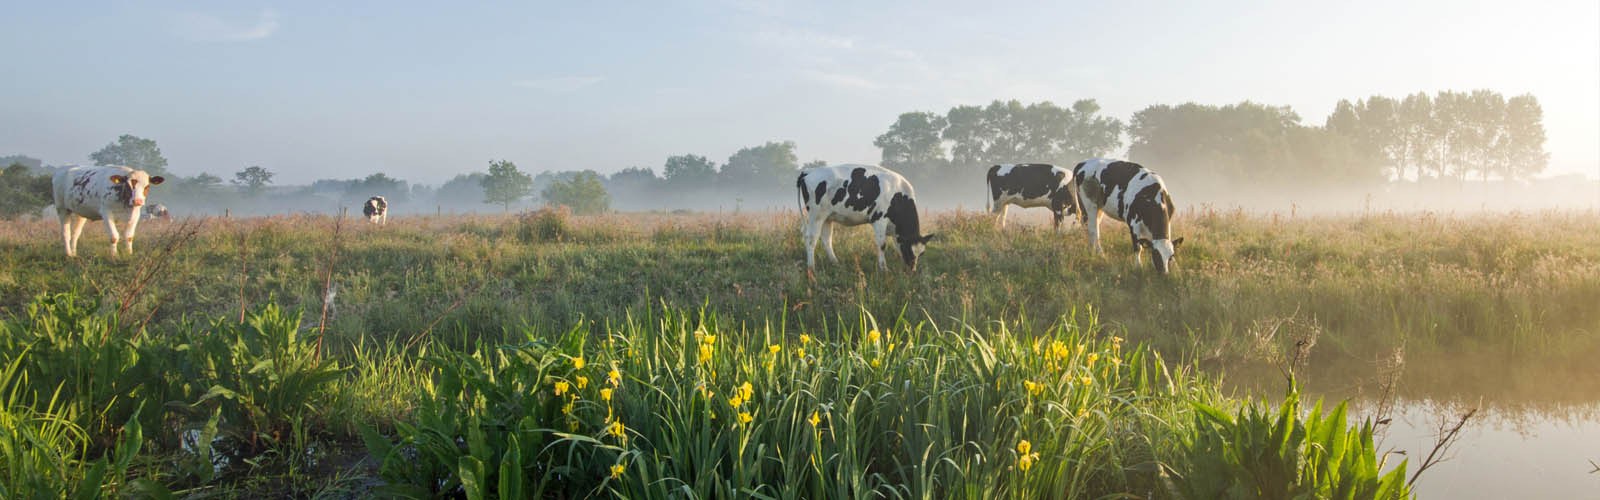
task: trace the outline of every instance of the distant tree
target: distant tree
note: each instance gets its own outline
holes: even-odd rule
[[[148,172],[152,175],[169,175],[166,169],[168,162],[162,155],[161,151],[154,140],[140,138],[132,135],[122,135],[114,142],[109,144],[100,150],[90,154],[90,158],[97,164],[104,165],[121,165]]]
[[[502,204],[504,210],[509,212],[509,205],[522,199],[530,194],[533,181],[532,177],[518,169],[514,163],[506,160],[490,161],[488,175],[480,180],[484,195],[484,203],[493,204]]]
[[[798,160],[795,150],[796,146],[793,141],[773,142],[769,141],[762,145],[742,148],[729,157],[721,172],[721,180],[733,185],[742,186],[770,186],[774,181],[792,176],[798,168]]]
[[[19,155],[0,156],[0,165],[7,165],[20,164],[31,170],[36,170],[41,169],[43,165],[42,160],[19,154]]]
[[[881,149],[881,166],[904,173],[920,169],[936,169],[949,161],[945,156],[944,141],[941,135],[948,123],[945,117],[929,112],[909,112],[901,114],[887,132],[877,137],[873,144]]]
[[[801,169],[807,169],[824,167],[828,166],[828,162],[824,160],[814,160],[806,163],[801,166]]]
[[[946,116],[946,127],[941,135],[942,139],[951,142],[950,161],[953,165],[966,166],[979,166],[987,160],[986,152],[990,144],[995,141],[993,128],[987,122],[985,109],[978,106],[963,105],[950,109]]]
[[[235,174],[235,178],[231,181],[234,185],[238,186],[251,195],[257,195],[266,185],[272,183],[271,179],[275,174],[259,166],[251,166]]]
[[[0,173],[0,218],[12,219],[29,214],[36,214],[52,202],[51,185],[51,177],[47,175],[34,175],[30,173],[30,168],[19,161],[15,161]]]
[[[688,154],[668,157],[664,165],[664,178],[669,185],[681,188],[696,185],[710,184],[715,179],[717,172],[716,165],[703,156]]]
[[[607,186],[616,191],[633,192],[647,191],[656,188],[662,180],[651,169],[634,166],[625,168],[611,175],[607,181]]]
[[[372,174],[363,179],[351,181],[345,191],[344,199],[363,201],[372,196],[382,195],[390,202],[402,202],[409,199],[409,184],[402,180],[390,177],[381,172]]]
[[[1399,171],[1413,170],[1416,179],[1422,179],[1433,155],[1436,131],[1433,125],[1433,101],[1427,93],[1418,92],[1407,96],[1401,102],[1397,111],[1397,128],[1400,132],[1401,139],[1404,144],[1399,167]]]
[[[1086,99],[1075,102],[1071,108],[1063,108],[1049,101],[1025,105],[1017,100],[991,102],[987,107],[958,106],[951,109],[944,119],[944,128],[939,137],[951,143],[951,166],[958,168],[982,167],[998,163],[1041,162],[1072,164],[1085,158],[1106,155],[1120,147],[1124,124],[1120,120],[1100,115],[1101,108],[1095,100]],[[891,140],[878,146],[888,145],[898,148],[903,145]],[[889,139],[899,137],[892,128]],[[915,126],[917,118],[909,118]],[[885,149],[886,156],[892,152]]]
[[[207,172],[202,172],[200,174],[188,179],[186,183],[195,187],[204,189],[213,190],[221,187],[222,181],[220,177],[211,174]]]
[[[564,179],[558,178],[545,187],[540,194],[547,204],[570,207],[574,214],[585,215],[603,213],[609,210],[611,198],[597,173],[585,171]]]
[[[484,193],[483,180],[488,176],[480,171],[467,174],[460,174],[452,178],[439,187],[434,193],[435,200],[442,204],[451,204],[458,205],[484,203]]]
[[[1526,179],[1543,171],[1548,166],[1549,154],[1544,149],[1546,134],[1542,121],[1542,109],[1536,97],[1529,95],[1521,95],[1508,99],[1505,108],[1505,124],[1506,136],[1503,144],[1504,166],[1503,177]]]

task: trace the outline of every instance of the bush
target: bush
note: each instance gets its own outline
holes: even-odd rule
[[[544,207],[520,216],[517,231],[518,239],[525,243],[561,241],[572,232],[572,225],[570,219],[572,212],[567,206]]]
[[[540,196],[549,204],[568,207],[577,215],[592,215],[609,211],[611,198],[598,176],[592,172],[581,172],[567,179],[556,179],[541,191]]]

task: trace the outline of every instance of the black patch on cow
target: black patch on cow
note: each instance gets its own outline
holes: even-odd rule
[[[858,167],[852,170],[851,177],[845,186],[849,196],[844,202],[844,206],[861,213],[867,213],[875,204],[881,192],[880,180],[877,175],[867,176],[865,168]],[[834,204],[838,204],[838,196],[836,195]]]
[[[365,216],[370,217],[376,215],[386,214],[387,203],[385,199],[380,197],[372,197],[363,205],[363,212]]]
[[[837,206],[844,200],[847,194],[847,190],[851,184],[848,180],[842,186],[835,190],[834,194],[831,199],[830,204]]]
[[[899,246],[903,260],[909,266],[915,266],[916,256],[912,249],[912,245],[919,242],[922,238],[920,230],[919,216],[914,199],[903,193],[895,193],[891,199],[886,214],[890,222],[894,227],[894,235]]]
[[[806,184],[806,173],[802,172],[797,177],[796,188],[803,201],[802,206],[802,211],[804,206],[810,204],[811,200],[811,195]],[[822,190],[821,186],[819,184],[818,191],[818,198],[820,198]]]
[[[1131,225],[1137,221],[1142,221],[1149,232],[1152,240],[1168,239],[1169,219],[1172,212],[1170,205],[1164,203],[1167,199],[1163,190],[1159,184],[1152,183],[1148,185],[1133,196],[1133,200],[1127,208],[1127,215],[1124,219]]]
[[[820,204],[827,190],[827,182],[828,181],[824,180],[819,182],[815,189],[815,198],[818,204]]]
[[[1098,196],[1097,205],[1104,207],[1107,195],[1114,190],[1121,189],[1123,194],[1116,209],[1119,215],[1126,215],[1128,208],[1125,204],[1127,199],[1126,191],[1129,183],[1136,175],[1143,172],[1144,168],[1136,163],[1121,161],[1116,161],[1107,165],[1101,172],[1099,180],[1101,191]]]
[[[116,200],[124,204],[130,204],[133,196],[133,189],[128,181],[112,184],[109,192],[116,198]]]
[[[1043,198],[1058,190],[1062,177],[1055,172],[1054,167],[1048,164],[1020,164],[1013,166],[1005,176],[999,176],[1000,165],[991,166],[988,177],[991,193],[991,200],[1007,194],[1029,199]]]

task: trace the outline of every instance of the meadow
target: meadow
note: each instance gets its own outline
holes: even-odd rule
[[[1108,235],[1104,258],[1088,254],[1080,227],[1057,233],[1035,223],[997,229],[988,215],[954,212],[927,214],[936,239],[914,275],[891,256],[891,272],[877,272],[866,229],[836,230],[838,262],[806,271],[795,214],[622,214],[573,218],[551,209],[527,214],[392,218],[387,227],[327,216],[184,220],[143,225],[136,259],[108,259],[104,232],[88,230],[75,261],[61,256],[58,226],[46,220],[0,225],[0,396],[11,433],[1,436],[0,497],[63,495],[519,497],[1101,497],[1210,498],[1222,493],[1351,492],[1355,498],[1405,496],[1406,471],[1372,445],[1373,428],[1347,419],[1339,399],[1393,396],[1447,401],[1485,398],[1501,404],[1576,405],[1600,399],[1589,365],[1600,345],[1600,221],[1592,211],[1487,214],[1383,213],[1309,217],[1201,207],[1180,213],[1177,234],[1187,237],[1174,274],[1164,278],[1131,261],[1128,242]]]

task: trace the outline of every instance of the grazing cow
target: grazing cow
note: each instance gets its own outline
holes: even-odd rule
[[[1060,230],[1065,216],[1075,214],[1078,209],[1073,180],[1073,173],[1066,169],[1047,164],[1003,164],[990,167],[987,177],[990,212],[998,216],[999,227],[1004,228],[1008,205],[1016,205],[1023,208],[1047,207],[1051,210],[1055,229]]]
[[[386,199],[382,196],[373,196],[366,201],[363,207],[363,213],[369,222],[380,224],[386,224],[387,203]]]
[[[1152,249],[1152,261],[1157,271],[1163,274],[1168,273],[1177,248],[1182,244],[1183,238],[1169,239],[1172,219],[1176,210],[1162,178],[1137,163],[1096,158],[1079,163],[1073,171],[1081,207],[1080,214],[1094,252],[1098,254],[1102,251],[1099,241],[1098,221],[1102,212],[1128,225],[1134,248],[1135,263],[1141,256],[1144,247]]]
[[[167,208],[160,204],[151,204],[142,211],[140,219],[143,221],[158,218],[165,220],[170,220],[170,214]]]
[[[830,241],[834,224],[851,226],[870,223],[873,227],[879,270],[887,270],[884,253],[890,236],[898,244],[902,258],[912,271],[916,271],[918,259],[934,234],[922,235],[913,186],[901,175],[877,165],[835,165],[802,170],[796,184],[804,223],[802,244],[806,247],[807,269],[814,269],[814,248],[819,238],[831,262],[838,263]]]
[[[117,256],[119,242],[125,242],[128,255],[132,255],[133,242],[143,206],[150,186],[161,184],[165,179],[161,176],[150,176],[147,172],[122,166],[76,166],[57,170],[53,176],[53,200],[62,228],[64,248],[68,256],[77,257],[77,243],[87,220],[104,220],[111,240],[111,256]],[[125,230],[119,233],[117,221],[125,221]]]

